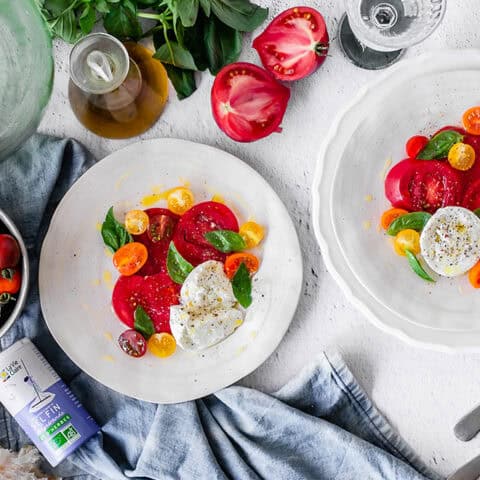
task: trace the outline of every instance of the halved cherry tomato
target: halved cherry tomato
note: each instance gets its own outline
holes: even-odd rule
[[[175,245],[178,251],[187,261],[196,266],[208,260],[216,260],[223,263],[226,257],[226,254],[220,252],[209,243],[205,238],[205,233],[215,230],[231,230],[237,232],[239,231],[238,222],[234,214],[226,205],[215,202],[204,202],[196,205],[186,212],[179,220],[173,239]]]
[[[124,352],[130,356],[137,358],[143,356],[146,352],[147,342],[141,334],[135,330],[130,329],[125,331],[120,335],[118,339],[118,343],[120,347]]]
[[[248,249],[256,247],[260,243],[264,237],[264,228],[257,223],[252,221],[248,221],[242,225],[239,230],[239,234],[243,239]]]
[[[139,275],[125,276],[120,276],[115,285],[112,295],[112,306],[115,313],[121,321],[132,329],[134,325],[134,314],[135,310],[138,305],[142,306],[152,320],[156,332],[170,332],[170,306],[179,304],[179,295],[181,286],[173,282],[167,273],[161,273],[160,274],[152,275],[145,277]]]
[[[470,270],[468,275],[471,285],[475,288],[480,288],[480,262],[479,260]]]
[[[117,250],[113,256],[113,263],[115,267],[121,275],[128,276],[132,275],[139,271],[147,261],[148,255],[147,248],[142,243],[136,242],[131,242],[123,246],[118,250]]]
[[[0,234],[0,269],[7,268],[11,268],[16,267],[20,259],[20,249],[17,240],[12,236],[8,234]]]
[[[144,211],[149,216],[149,227],[146,232],[141,235],[135,237],[135,241],[139,242],[145,245],[149,253],[147,261],[138,274],[144,276],[160,273],[165,273],[167,270],[166,265],[166,261],[169,245],[172,239],[178,221],[180,217],[171,212],[167,209],[163,208],[151,208]]]
[[[10,268],[5,268],[0,270],[0,294],[6,293],[9,294],[13,294],[17,293],[20,289],[21,283],[21,274],[19,270]]]
[[[233,278],[238,269],[243,262],[250,273],[253,274],[258,271],[259,266],[259,262],[258,258],[254,255],[246,252],[240,253],[235,253],[228,256],[225,261],[225,267],[224,265],[226,275],[231,279]]]
[[[462,120],[463,125],[465,129],[469,134],[480,135],[480,106],[470,107],[463,115]]]
[[[132,210],[126,213],[125,220],[125,227],[128,232],[133,235],[139,235],[145,232],[149,225],[149,217],[144,211],[140,210]]]
[[[387,230],[395,219],[400,217],[410,212],[407,211],[407,210],[399,208],[391,208],[383,213],[381,217],[381,223],[380,221],[381,227],[385,230]]]
[[[176,350],[176,342],[174,337],[168,333],[164,332],[154,334],[148,339],[147,344],[148,350],[154,355],[161,358],[165,358],[170,356],[174,354]]]
[[[174,190],[168,195],[167,202],[168,209],[175,214],[182,215],[194,205],[194,196],[192,192],[188,189],[184,187],[179,187]]]
[[[385,192],[386,196],[393,206],[411,211],[426,211],[433,213],[440,207],[459,205],[462,194],[462,178],[460,173],[444,162],[433,160],[428,161],[407,159],[400,162],[393,167],[388,174],[385,181]]]
[[[415,135],[408,140],[406,144],[406,152],[408,157],[412,159],[416,159],[418,154],[420,153],[427,144],[429,140],[426,136]]]
[[[451,166],[456,169],[462,171],[466,171],[471,169],[475,162],[475,150],[471,145],[459,142],[451,147],[448,153],[448,161]]]
[[[406,256],[405,250],[410,250],[414,255],[420,253],[420,236],[418,232],[414,230],[410,229],[406,229],[399,232],[396,236],[394,240],[394,249],[397,254],[402,256]]]
[[[252,45],[257,51],[265,68],[277,79],[285,81],[294,81],[305,77],[316,71],[325,60],[329,47],[329,37],[324,19],[318,11],[312,8],[302,6],[291,8],[283,12],[273,19],[261,35],[255,38]]]
[[[279,83],[265,70],[253,64],[240,62],[227,65],[217,74],[212,88],[211,97],[212,112],[215,120],[221,130],[234,140],[241,142],[248,142],[257,140],[267,136],[274,132],[282,131],[279,127],[284,115],[290,95],[289,89]]]

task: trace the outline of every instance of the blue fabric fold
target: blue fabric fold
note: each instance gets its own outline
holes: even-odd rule
[[[31,338],[101,426],[103,430],[52,471],[66,479],[84,480],[169,479],[302,480],[306,479],[371,480],[397,479],[408,480],[439,479],[415,455],[375,407],[337,354],[322,353],[296,377],[276,393],[269,395],[241,386],[232,386],[200,400],[172,405],[156,405],[124,396],[94,381],[71,362],[50,335],[40,311],[37,280],[40,247],[56,205],[75,180],[95,162],[90,154],[77,142],[36,135],[17,153],[0,163],[0,205],[12,218],[24,236],[31,259],[32,279],[27,307],[12,329],[0,341],[2,350],[24,336]],[[2,406],[0,412],[0,445],[16,450],[30,441]]]

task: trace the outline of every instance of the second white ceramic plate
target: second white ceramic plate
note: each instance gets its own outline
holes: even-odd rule
[[[180,402],[201,397],[233,383],[257,368],[276,348],[286,331],[295,312],[302,286],[302,268],[301,253],[296,231],[284,206],[267,182],[249,166],[229,154],[211,147],[175,139],[159,139],[136,143],[112,154],[87,171],[74,185],[61,202],[52,220],[42,248],[39,278],[41,305],[48,327],[59,344],[74,362],[93,378],[119,392],[144,400],[160,403]],[[262,263],[254,282],[253,303],[248,310],[244,324],[224,341],[213,347],[198,353],[185,352],[179,349],[171,358],[161,360],[149,354],[139,359],[130,358],[120,350],[115,339],[126,328],[112,313],[110,303],[112,288],[117,277],[110,256],[106,254],[98,227],[112,204],[118,219],[131,208],[142,208],[140,200],[156,189],[167,189],[189,181],[198,202],[210,199],[213,194],[221,194],[242,222],[251,217],[266,227],[266,237],[259,252]]]
[[[313,188],[313,220],[316,234],[329,270],[352,301],[376,325],[406,340],[423,345],[448,350],[480,350],[480,292],[470,287],[466,276],[453,279],[440,278],[435,285],[423,281],[412,272],[406,260],[394,254],[390,240],[377,229],[381,213],[390,206],[384,195],[384,177],[390,167],[405,157],[404,146],[407,139],[414,134],[430,135],[440,127],[447,125],[460,125],[462,114],[469,107],[480,104],[480,50],[454,50],[427,54],[398,64],[387,71],[377,81],[360,91],[357,97],[336,120],[321,151]]]

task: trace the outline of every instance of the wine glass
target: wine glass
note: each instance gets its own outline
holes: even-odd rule
[[[348,58],[356,65],[363,68],[373,70],[385,68],[398,60],[401,56],[405,48],[412,46],[424,40],[434,31],[441,21],[444,15],[446,7],[446,0],[344,0],[346,11],[340,22],[339,33],[341,47]]]

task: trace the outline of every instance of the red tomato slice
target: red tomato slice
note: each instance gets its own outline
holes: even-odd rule
[[[213,247],[204,237],[205,233],[215,230],[231,230],[237,232],[239,229],[238,222],[233,212],[226,205],[215,202],[205,202],[196,205],[187,211],[179,220],[173,239],[175,245],[180,254],[189,262],[195,266],[209,260],[225,261],[226,254],[220,252]]]
[[[274,75],[277,79],[285,81],[294,81],[305,77],[316,71],[325,60],[329,46],[329,37],[324,19],[318,11],[312,8],[302,6],[288,9],[273,19],[262,34],[253,41],[253,46],[257,51],[265,68]]]
[[[468,209],[473,210],[480,208],[480,178],[477,178],[471,182],[466,188],[464,196],[463,195],[462,206]]]
[[[179,295],[181,286],[173,282],[167,274],[162,273],[146,277],[142,277],[138,275],[127,276],[120,276],[115,285],[112,295],[112,304],[114,311],[120,320],[130,328],[134,328],[134,314],[135,310],[138,305],[142,306],[153,322],[156,332],[171,332],[169,323],[170,315],[170,306],[175,305],[179,303]]]
[[[240,142],[247,142],[254,141],[267,136],[276,131],[280,131],[279,127],[284,115],[290,95],[289,89],[279,83],[265,70],[255,65],[248,63],[233,63],[223,68],[216,76],[211,93],[211,101],[213,116],[220,129],[233,139]]]
[[[167,252],[179,219],[180,217],[174,214],[170,210],[163,208],[150,208],[145,211],[149,217],[149,226],[146,232],[140,235],[134,237],[135,241],[143,244],[147,247],[148,253],[148,257],[146,263],[138,273],[139,275],[144,276],[167,272],[166,264]]]
[[[385,181],[385,194],[394,207],[415,211],[427,211],[433,214],[438,208],[460,204],[462,192],[462,176],[445,162],[437,161],[412,160],[407,159],[394,166],[389,172]]]

